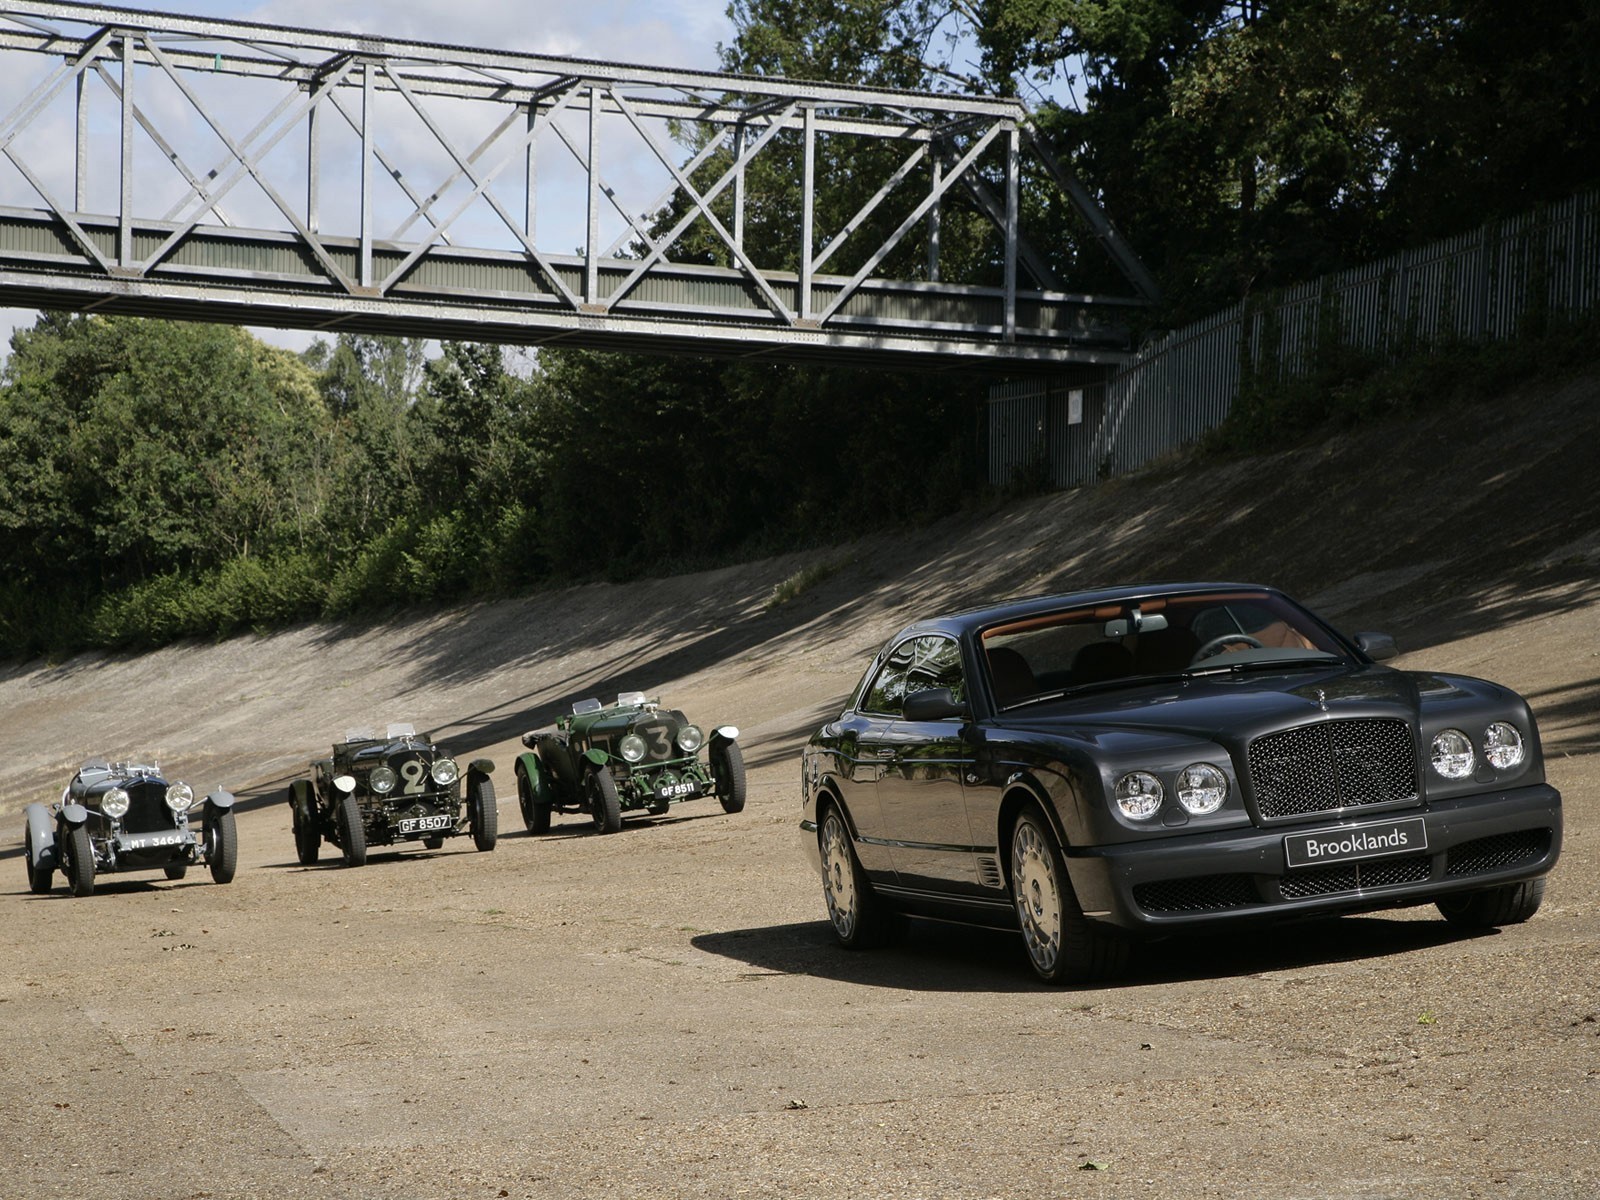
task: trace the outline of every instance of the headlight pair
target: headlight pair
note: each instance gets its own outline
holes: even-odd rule
[[[1435,735],[1431,743],[1430,762],[1435,772],[1444,779],[1457,780],[1471,777],[1477,766],[1477,749],[1469,735],[1460,729],[1448,728]],[[1507,770],[1522,764],[1525,755],[1524,742],[1521,732],[1509,722],[1496,721],[1485,729],[1482,747],[1484,759],[1497,770]]]
[[[618,753],[628,763],[635,764],[643,761],[648,753],[648,746],[644,738],[637,734],[631,733],[624,736],[618,743]],[[694,754],[704,743],[704,736],[700,728],[688,723],[680,728],[676,737],[676,745],[685,754]]]
[[[1201,762],[1188,765],[1176,774],[1174,790],[1180,805],[1189,815],[1201,816],[1216,812],[1227,799],[1228,783],[1225,773],[1212,764]],[[1166,788],[1159,776],[1145,771],[1135,771],[1124,774],[1117,780],[1114,790],[1115,801],[1122,814],[1133,820],[1150,820],[1158,814],[1165,798]]]
[[[447,787],[459,780],[459,769],[454,760],[446,757],[434,760],[427,772],[436,786]],[[380,766],[373,769],[368,777],[368,785],[371,791],[379,795],[386,795],[396,787],[399,781],[397,773],[389,766]],[[420,771],[415,774],[408,770],[407,779],[420,778]]]

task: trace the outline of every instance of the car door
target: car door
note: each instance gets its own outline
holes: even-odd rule
[[[968,722],[960,716],[928,721],[908,720],[903,711],[904,695],[932,688],[949,688],[956,699],[964,699],[966,692],[958,642],[944,634],[929,634],[910,639],[895,651],[905,666],[905,681],[899,718],[890,725],[879,753],[883,764],[877,784],[879,807],[898,881],[903,887],[936,892],[970,892],[978,888],[975,854],[965,803],[963,778],[974,765],[974,748],[967,732]]]
[[[882,817],[877,788],[886,765],[893,756],[890,733],[895,720],[901,715],[906,686],[907,660],[893,653],[886,656],[862,693],[856,709],[842,715],[836,726],[836,780],[858,837],[857,855],[864,869],[877,879],[892,880],[894,867]]]

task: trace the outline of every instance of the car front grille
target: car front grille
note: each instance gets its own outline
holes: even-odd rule
[[[1431,861],[1425,854],[1347,864],[1285,875],[1280,879],[1280,888],[1285,899],[1297,899],[1346,892],[1363,891],[1405,884],[1426,882],[1431,876]]]
[[[631,731],[643,739],[647,747],[646,762],[659,762],[674,759],[682,756],[676,745],[677,722],[662,718],[636,722]]]
[[[1244,874],[1221,874],[1153,882],[1135,885],[1134,899],[1143,911],[1158,913],[1214,911],[1259,904],[1261,900],[1251,876]]]
[[[1446,875],[1453,877],[1469,876],[1497,871],[1540,859],[1548,852],[1551,842],[1551,830],[1536,829],[1478,839],[1452,848],[1447,855]]]
[[[127,787],[130,802],[129,809],[122,819],[122,828],[129,831],[142,832],[172,828],[175,824],[174,815],[165,802],[165,788],[159,784],[144,782],[134,783]]]
[[[1261,818],[1273,820],[1333,810],[1417,801],[1419,796],[1412,732],[1403,720],[1354,718],[1321,722],[1259,737],[1248,748],[1249,779]]]

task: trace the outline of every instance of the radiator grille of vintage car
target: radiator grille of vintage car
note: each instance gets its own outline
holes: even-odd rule
[[[165,802],[166,788],[159,783],[145,782],[134,782],[126,786],[129,796],[129,809],[122,819],[122,828],[132,831],[147,831],[172,828],[175,822],[174,814]]]
[[[1261,818],[1271,820],[1356,807],[1416,802],[1419,797],[1416,758],[1411,730],[1405,721],[1389,719],[1355,718],[1320,722],[1260,737],[1249,745],[1248,756],[1250,784]]]
[[[659,762],[682,757],[682,753],[676,746],[677,722],[663,718],[658,718],[650,721],[641,721],[634,724],[632,731],[644,739],[647,747],[646,762]]]

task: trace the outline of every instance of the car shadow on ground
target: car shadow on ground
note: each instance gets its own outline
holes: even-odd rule
[[[1037,981],[1028,965],[1019,934],[912,919],[894,945],[866,953],[840,948],[825,920],[697,935],[690,941],[697,949],[745,963],[765,973],[806,975],[867,986],[917,991],[976,991],[1002,993],[1061,990]],[[1125,977],[1114,982],[1093,985],[1095,990],[1131,988],[1205,979],[1243,978],[1275,972],[1403,955],[1473,937],[1442,921],[1410,921],[1368,917],[1346,917],[1256,930],[1245,936],[1188,936],[1137,945]]]

